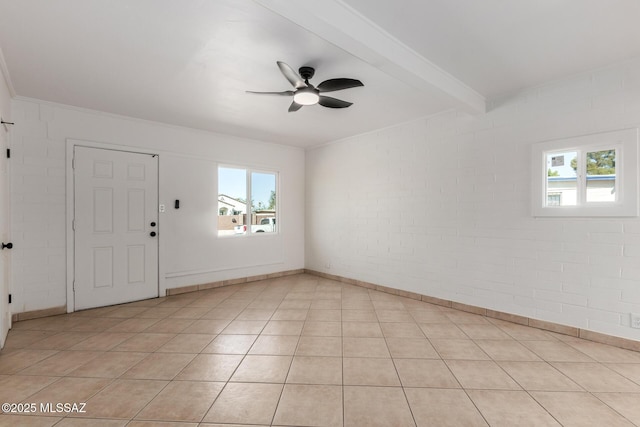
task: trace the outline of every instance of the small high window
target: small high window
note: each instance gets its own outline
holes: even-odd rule
[[[637,200],[638,152],[637,129],[631,129],[539,143],[533,145],[533,190],[534,194],[533,209],[534,216],[638,216]]]

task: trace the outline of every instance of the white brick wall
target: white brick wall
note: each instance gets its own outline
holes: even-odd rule
[[[209,204],[210,210],[168,209],[160,218],[160,294],[164,295],[164,289],[303,268],[304,264],[303,246],[304,218],[300,213],[304,207],[304,152],[300,149],[116,116],[28,99],[13,99],[12,105],[13,120],[17,123],[11,134],[12,155],[11,160],[11,232],[15,247],[12,251],[12,292],[15,299],[10,309],[15,313],[67,305],[67,273],[66,152],[67,139],[81,140],[132,148],[140,147],[160,154],[159,190],[160,202],[172,207],[174,198],[200,206]],[[217,209],[217,162],[258,167],[280,171],[280,203],[281,233],[269,239],[217,239],[214,234]],[[212,219],[210,228],[201,227],[203,216]],[[196,173],[205,178],[192,182]]]
[[[53,140],[47,133],[47,123],[42,119],[45,109],[36,103],[26,102],[12,102],[12,111],[14,120],[17,124],[12,134],[11,181],[11,234],[15,246],[12,252],[12,287],[13,301],[11,309],[13,313],[37,309],[66,305],[65,240],[65,177],[60,175],[60,170],[64,171],[65,166],[64,151],[64,139]],[[62,150],[62,158],[57,152],[56,147]]]
[[[595,218],[591,219],[531,218],[530,148],[534,142],[631,127],[640,127],[640,59],[506,96],[490,102],[489,113],[476,117],[453,112],[343,140],[308,151],[306,163],[306,264],[307,268],[446,299],[633,339],[640,339],[640,330],[630,328],[629,312],[640,312],[640,221],[636,219]]]

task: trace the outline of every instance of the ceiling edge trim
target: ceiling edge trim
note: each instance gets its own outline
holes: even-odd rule
[[[423,121],[428,123],[432,119],[444,116],[459,114],[455,109],[452,108],[410,119],[375,129],[333,140],[319,143],[305,148],[305,151],[311,151],[328,146],[345,142],[354,139],[387,131],[396,128],[409,125]]]
[[[4,79],[9,91],[9,93],[12,98],[16,96],[16,92],[12,82],[2,49],[0,47],[0,70],[4,77]]]
[[[454,101],[455,106],[473,114],[486,113],[486,98],[397,39],[341,0],[326,0],[321,3],[283,0],[253,0],[258,4],[287,19],[386,73],[418,89],[425,90],[437,89],[444,97]]]
[[[248,142],[263,144],[268,144],[295,151],[304,151],[304,147],[297,146],[266,140],[262,140],[257,138],[239,135],[227,132],[200,128],[191,127],[183,125],[174,124],[143,118],[83,107],[30,97],[18,95],[13,98],[14,101],[33,103],[77,112],[85,114],[103,117],[118,120],[123,120],[148,126],[161,127],[178,131],[187,132],[203,135],[212,135]]]

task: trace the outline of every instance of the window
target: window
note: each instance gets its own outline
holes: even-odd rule
[[[618,150],[612,148],[599,151],[587,151],[583,164],[586,177],[586,203],[613,202],[617,202],[616,179],[616,158]]]
[[[638,216],[637,180],[638,168],[637,129],[631,129],[539,143],[533,145],[533,210],[534,216]]]
[[[561,206],[562,202],[562,193],[553,193],[549,192],[547,196],[547,206]]]
[[[577,193],[578,195],[576,165],[577,151],[570,151],[568,152],[556,152],[546,153],[547,165],[547,173],[546,186],[547,202],[546,206],[576,206],[577,202]]]
[[[277,229],[276,225],[277,209],[277,180],[278,174],[275,172],[257,171],[236,167],[221,166],[218,170],[218,236],[237,236],[251,234],[275,233]]]

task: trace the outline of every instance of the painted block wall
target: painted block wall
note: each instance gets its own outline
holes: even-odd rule
[[[638,340],[640,330],[630,328],[630,312],[640,313],[640,220],[636,218],[535,219],[531,214],[531,145],[535,142],[640,126],[640,59],[505,96],[489,102],[488,113],[478,116],[450,112],[324,145],[306,152],[306,267],[314,270],[486,308]]]
[[[1,242],[8,242],[10,237],[9,232],[9,195],[8,172],[8,162],[4,154],[8,145],[9,133],[11,129],[10,125],[0,125],[0,236]],[[10,265],[11,252],[7,250],[0,251],[0,348],[4,346],[5,338],[11,323],[11,318],[8,304]],[[11,93],[3,71],[3,67],[0,66],[0,116],[5,121],[12,122],[11,105]],[[0,52],[0,65],[4,61],[1,50]]]
[[[165,289],[303,268],[304,262],[304,153],[301,149],[100,113],[31,99],[15,98],[12,102],[13,118],[16,123],[11,136],[12,156],[11,160],[12,236],[15,246],[12,263],[13,313],[36,310],[66,305],[67,284],[66,243],[66,148],[68,139],[96,142],[123,148],[151,150],[159,154],[159,202],[167,206],[166,212],[159,214],[160,295],[165,295]],[[276,235],[220,239],[216,237],[217,207],[217,163],[259,168],[278,171],[280,178],[280,233]],[[172,209],[175,198],[181,201],[180,210]]]

